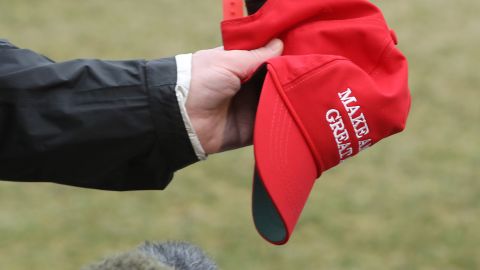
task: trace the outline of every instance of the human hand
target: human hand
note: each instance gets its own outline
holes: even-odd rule
[[[264,47],[250,51],[235,50],[225,51],[222,47],[199,51],[193,54],[192,67],[192,75],[189,94],[186,103],[187,112],[202,146],[207,154],[211,154],[252,144],[253,126],[258,99],[258,94],[251,89],[244,89],[240,91],[242,81],[246,79],[255,71],[258,66],[270,58],[281,55],[283,48],[283,43],[276,38]]]

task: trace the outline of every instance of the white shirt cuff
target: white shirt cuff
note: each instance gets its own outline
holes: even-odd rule
[[[188,95],[190,87],[191,74],[192,62],[192,53],[188,54],[183,54],[175,56],[177,69],[177,84],[175,88],[176,95],[183,121],[191,143],[196,155],[199,160],[205,160],[207,156],[200,142],[187,113],[185,105]]]

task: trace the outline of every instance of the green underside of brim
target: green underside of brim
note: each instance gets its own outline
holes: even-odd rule
[[[283,242],[287,235],[286,229],[278,212],[268,194],[257,172],[256,171],[254,177],[253,200],[253,205],[252,209],[255,225],[260,234],[269,241],[274,243],[278,243]]]

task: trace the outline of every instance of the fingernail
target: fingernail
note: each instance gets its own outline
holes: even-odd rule
[[[266,47],[270,48],[270,49],[275,51],[282,50],[283,46],[283,42],[279,39],[273,39],[273,40],[269,42],[266,46]]]

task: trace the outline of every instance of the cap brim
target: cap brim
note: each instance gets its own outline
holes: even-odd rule
[[[280,245],[287,242],[296,224],[318,174],[314,159],[304,138],[278,92],[276,88],[281,86],[269,70],[266,76],[258,106],[254,130],[254,149],[256,164],[254,177],[252,210],[255,225],[259,233],[268,241],[274,244]]]

